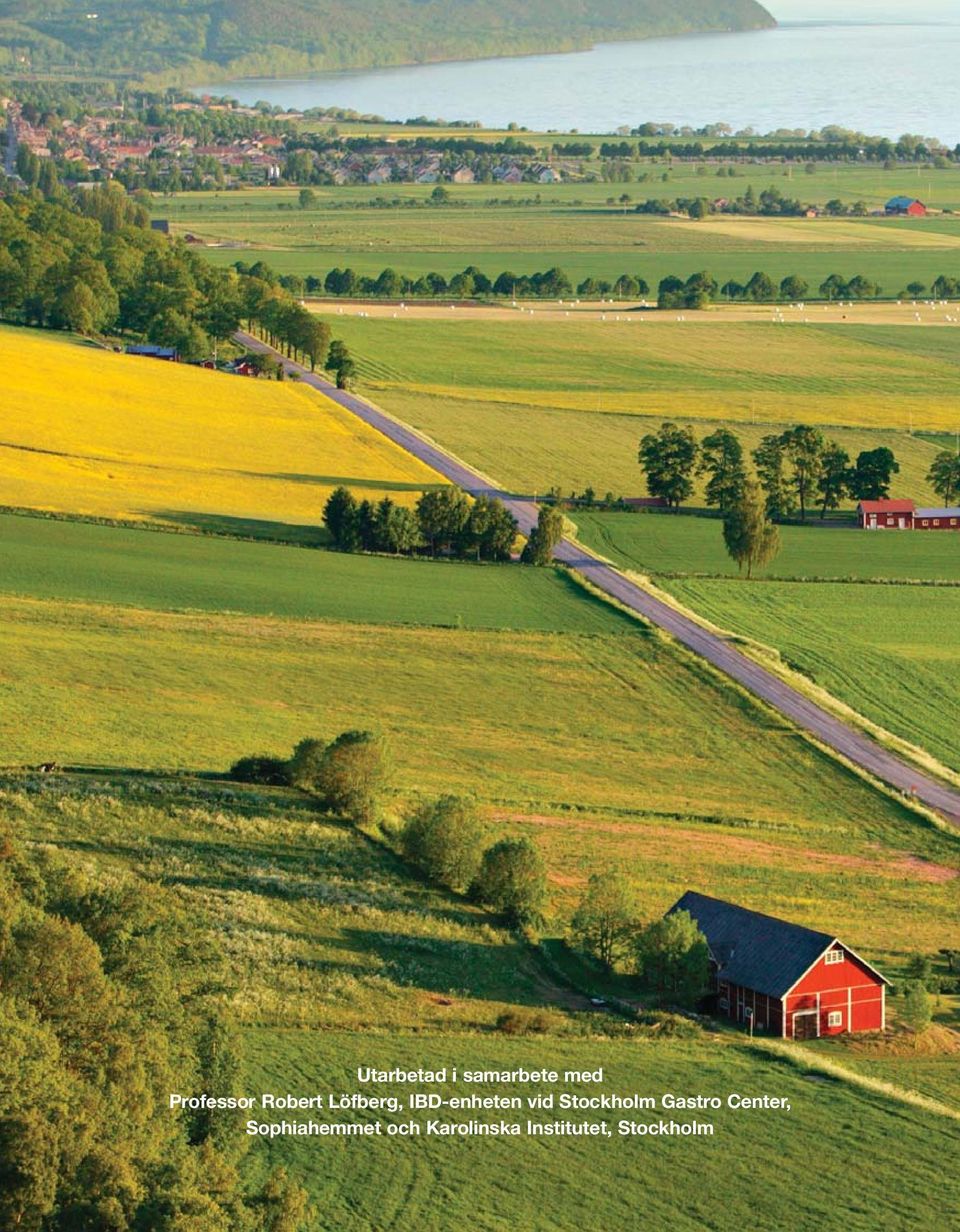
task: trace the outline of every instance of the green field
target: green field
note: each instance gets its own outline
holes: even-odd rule
[[[915,278],[930,284],[939,275],[960,269],[960,224],[948,214],[917,220],[740,218],[719,214],[701,223],[639,214],[617,202],[624,192],[635,202],[649,198],[735,195],[775,186],[786,195],[821,205],[832,197],[877,208],[896,192],[921,196],[937,209],[960,209],[960,170],[917,173],[916,167],[889,173],[870,168],[819,168],[814,175],[762,165],[738,165],[736,179],[717,178],[715,165],[703,176],[691,165],[638,164],[647,181],[627,184],[584,183],[450,186],[454,206],[418,208],[431,194],[432,186],[396,185],[318,188],[318,206],[300,211],[295,190],[252,190],[216,193],[187,193],[154,202],[155,215],[169,218],[176,228],[223,246],[206,252],[216,263],[264,259],[282,273],[323,275],[334,266],[349,265],[361,274],[374,274],[389,264],[414,277],[434,269],[447,276],[474,263],[494,277],[506,268],[522,274],[560,264],[576,282],[588,276],[613,279],[625,271],[642,275],[652,286],[667,274],[687,275],[706,266],[722,282],[732,277],[744,283],[759,268],[778,280],[796,273],[816,287],[832,272],[863,273],[893,295]]]
[[[792,579],[894,579],[960,582],[960,534],[869,534],[852,528],[817,527],[815,515],[810,526],[781,526],[781,553],[768,565],[756,569],[757,577]],[[627,569],[657,575],[694,574],[738,576],[738,569],[724,549],[721,520],[714,518],[616,512],[600,512],[578,509],[571,514],[578,526],[578,539]]]
[[[916,1212],[927,1208],[930,1151],[948,1152],[955,1137],[954,1121],[896,1094],[875,1094],[847,1080],[810,1081],[805,1063],[781,1061],[730,1032],[673,1039],[590,1009],[585,999],[555,981],[531,949],[474,906],[422,886],[390,853],[345,826],[321,820],[305,800],[290,793],[199,782],[101,774],[81,779],[8,778],[0,786],[3,816],[19,837],[57,849],[103,885],[130,874],[162,883],[222,949],[232,972],[227,998],[241,1033],[244,1093],[357,1090],[357,1067],[605,1069],[602,1090],[628,1094],[776,1095],[790,1100],[789,1113],[715,1111],[695,1117],[716,1127],[713,1138],[439,1139],[422,1135],[415,1143],[386,1135],[356,1143],[289,1138],[256,1144],[242,1166],[252,1183],[280,1162],[309,1188],[320,1225],[347,1229],[470,1228],[580,1229],[587,1207],[606,1222],[627,1222],[642,1199],[647,1226],[665,1232],[714,1226],[717,1202],[743,1219],[775,1221],[786,1201],[816,1228],[873,1230],[879,1209],[886,1227],[913,1232]],[[890,1135],[897,1135],[897,1185],[868,1207],[836,1197],[847,1168],[850,1132],[856,1132],[864,1183],[887,1176]],[[498,1015],[509,1006],[540,1010],[547,1033],[536,1038],[509,1038],[493,1029]],[[529,1114],[533,1120],[691,1120],[692,1113]],[[799,1136],[818,1139],[825,1159],[811,1178],[807,1156],[792,1149]],[[486,1082],[459,1087],[458,1093],[525,1095],[525,1086]],[[937,1211],[952,1220],[958,1197],[952,1174],[938,1188]],[[561,1079],[552,1089],[591,1093],[589,1085]],[[428,1117],[386,1113],[385,1122]],[[469,1119],[451,1112],[429,1115],[441,1120]],[[692,1171],[709,1183],[690,1189]],[[394,1093],[373,1083],[369,1094]],[[885,1063],[874,1074],[890,1081]],[[749,1181],[764,1176],[762,1193]]]
[[[946,720],[960,705],[960,588],[815,583],[747,582],[703,579],[677,580],[665,583],[683,602],[716,624],[777,648],[785,659],[850,706],[904,739],[923,747],[954,769],[960,769],[960,746],[956,724]]]
[[[565,912],[591,870],[628,857],[651,908],[667,905],[691,884],[814,924],[826,915],[856,943],[893,958],[914,947],[934,950],[960,935],[960,908],[951,884],[960,860],[954,836],[939,832],[812,749],[804,740],[656,638],[642,635],[552,634],[325,623],[240,615],[176,613],[9,598],[0,600],[0,745],[3,761],[222,770],[238,757],[257,750],[284,754],[306,733],[328,738],[347,728],[375,726],[387,734],[396,764],[396,810],[422,795],[451,791],[473,793],[498,824],[533,832],[554,869],[557,911]]]
[[[637,625],[554,572],[504,566],[365,557],[287,547],[0,514],[0,593],[49,600],[76,600],[162,610],[184,610],[383,624],[387,623],[601,633],[630,632]]]

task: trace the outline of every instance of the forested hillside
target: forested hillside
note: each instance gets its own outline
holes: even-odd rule
[[[134,74],[195,72],[202,64],[208,73],[260,75],[581,48],[598,41],[698,31],[749,29],[773,26],[774,20],[756,0],[228,0],[158,0],[150,5],[136,0],[103,0],[95,6],[72,0],[0,0],[0,70],[96,71]]]

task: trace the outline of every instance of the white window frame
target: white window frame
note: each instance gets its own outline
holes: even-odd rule
[[[827,1024],[828,1028],[841,1027],[843,1026],[843,1013],[839,1010],[829,1011],[827,1017]]]
[[[844,952],[840,949],[827,951],[824,956],[824,961],[825,965],[835,965],[844,962]]]

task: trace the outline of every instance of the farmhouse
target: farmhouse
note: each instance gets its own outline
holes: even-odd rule
[[[688,911],[707,939],[718,1011],[735,1021],[784,1038],[803,1040],[854,1032],[881,1030],[885,1027],[885,991],[888,980],[835,937],[688,890],[668,912]]]
[[[889,216],[925,216],[928,208],[919,200],[905,196],[894,196],[885,204],[885,214]]]
[[[861,529],[875,530],[882,529],[913,529],[916,503],[908,499],[881,499],[879,500],[863,500],[857,505],[858,523]]]

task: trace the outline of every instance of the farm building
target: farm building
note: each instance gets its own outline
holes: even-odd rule
[[[126,354],[136,356],[153,358],[171,362],[179,362],[179,354],[176,348],[149,344],[131,344],[126,347]]]
[[[891,216],[925,216],[928,208],[919,200],[905,196],[895,196],[888,201],[884,208],[886,215]]]
[[[857,505],[858,523],[861,529],[877,530],[882,529],[912,529],[914,524],[915,504],[913,500],[901,500],[883,499],[879,500],[863,500]]]
[[[858,523],[861,529],[874,530],[892,529],[899,530],[960,530],[960,507],[917,508],[912,500],[886,500],[862,501],[857,505]]]
[[[773,1035],[801,1040],[854,1032],[881,1030],[886,1026],[885,1001],[887,979],[831,934],[819,932],[688,890],[668,912],[688,911],[708,941],[718,1012],[736,1021]]]
[[[940,507],[938,508],[917,508],[914,515],[914,529],[933,530],[960,530],[960,507]]]

